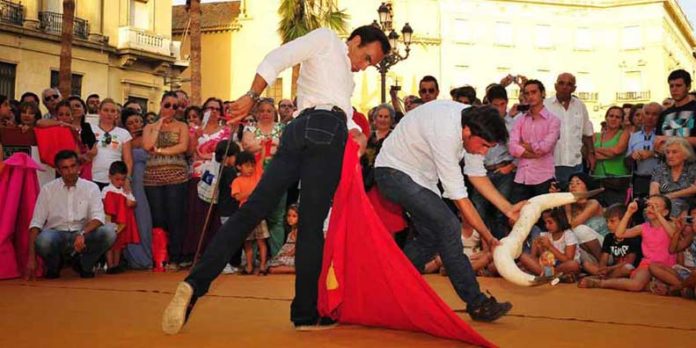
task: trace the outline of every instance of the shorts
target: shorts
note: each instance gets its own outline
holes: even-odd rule
[[[246,241],[252,241],[261,239],[265,239],[270,237],[269,228],[268,230],[267,224],[265,220],[262,220],[260,224],[253,229],[246,239]]]
[[[630,277],[633,278],[636,273],[640,270],[643,269],[648,270],[651,263],[649,260],[644,259],[639,263],[638,267],[631,272]]]
[[[696,271],[686,267],[679,264],[675,264],[672,268],[677,274],[678,278],[682,281],[688,278],[691,274],[691,273]]]
[[[597,239],[601,245],[603,243],[603,239],[602,235],[597,232],[593,229],[585,225],[579,225],[572,229],[572,231],[577,239],[579,244],[583,244],[591,241]]]

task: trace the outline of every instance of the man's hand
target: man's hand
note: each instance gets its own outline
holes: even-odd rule
[[[490,251],[492,251],[497,247],[500,245],[500,241],[496,238],[495,237],[491,237],[487,242],[488,245],[490,249]]]
[[[359,146],[359,155],[361,156],[365,153],[367,142],[367,138],[363,132],[359,130],[354,128],[349,131],[349,135],[351,136],[353,140],[357,142]]]
[[[505,212],[505,216],[515,222],[519,219],[520,212],[523,207],[523,206],[527,204],[527,200],[523,200],[511,206],[509,210]]]
[[[86,247],[84,235],[77,235],[74,242],[74,250],[78,253],[82,252]]]
[[[511,163],[508,164],[495,170],[494,173],[503,174],[501,175],[506,175],[510,173],[516,168],[515,164]]]
[[[594,172],[595,167],[596,163],[596,158],[594,153],[589,153],[587,156],[587,163],[589,167],[590,172]]]
[[[34,256],[30,256],[25,267],[24,274],[24,279],[30,281],[36,280],[36,275],[35,277],[36,269],[36,259]]]
[[[510,85],[516,79],[510,74],[509,74],[502,79],[501,78],[500,85],[503,85],[501,86],[506,87]]]
[[[655,152],[662,153],[664,150],[664,145],[667,139],[667,137],[665,136],[656,136],[655,139],[654,143],[654,147],[653,147]]]
[[[239,123],[245,117],[248,115],[255,104],[255,102],[253,98],[247,95],[243,95],[231,104],[230,109],[229,117],[227,121],[227,125],[235,124]]]

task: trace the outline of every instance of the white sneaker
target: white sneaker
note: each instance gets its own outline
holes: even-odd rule
[[[186,282],[180,282],[174,295],[164,312],[162,320],[162,329],[166,334],[173,335],[178,333],[185,323],[193,304],[191,302],[193,295],[193,288]]]
[[[238,273],[239,271],[239,269],[230,265],[231,264],[227,264],[223,270],[222,269],[222,274],[226,274],[226,275]]]

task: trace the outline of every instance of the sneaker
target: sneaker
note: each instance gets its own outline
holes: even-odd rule
[[[332,329],[338,326],[338,322],[330,318],[326,317],[322,317],[316,321],[302,322],[295,322],[294,325],[296,331],[319,331]]]
[[[511,309],[513,305],[509,302],[499,302],[492,296],[485,299],[482,303],[476,306],[467,305],[467,312],[474,321],[492,322],[507,314]]]
[[[91,271],[87,271],[82,269],[81,263],[79,259],[78,259],[73,262],[73,270],[77,273],[78,273],[81,278],[93,278],[95,277],[95,273]]]
[[[239,269],[229,264],[227,264],[224,269],[223,268],[222,274],[234,274],[239,272]]]
[[[162,320],[162,329],[166,334],[173,335],[178,333],[187,321],[194,306],[197,298],[193,294],[193,289],[191,285],[185,281],[179,283],[174,295],[164,312]]]

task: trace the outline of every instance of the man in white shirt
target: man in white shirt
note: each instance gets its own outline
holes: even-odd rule
[[[429,102],[410,112],[386,139],[376,160],[374,176],[380,191],[386,198],[402,206],[410,215],[418,234],[417,238],[407,244],[404,251],[419,271],[437,254],[441,257],[457,294],[467,303],[467,311],[474,320],[493,321],[506,314],[513,306],[507,302],[501,303],[481,293],[469,260],[463,253],[460,221],[441,198],[438,186],[438,180],[444,189],[443,196],[452,200],[464,220],[476,230],[492,249],[500,244],[483,222],[469,198],[459,162],[463,155],[465,161],[464,172],[480,192],[509,217],[514,220],[523,203],[513,206],[494,188],[486,176],[486,171],[483,165],[483,156],[498,143],[506,144],[508,135],[505,123],[496,110],[490,107],[472,108],[457,102],[444,100]]]
[[[24,278],[33,279],[35,275],[37,253],[43,258],[46,268],[45,279],[59,278],[63,256],[67,254],[76,255],[73,266],[82,278],[94,278],[93,267],[100,257],[109,249],[116,239],[114,228],[104,225],[105,217],[100,191],[95,183],[79,178],[80,167],[78,163],[78,155],[72,150],[64,150],[56,154],[54,164],[61,176],[43,186],[38,197],[30,226],[29,257]]]
[[[566,187],[570,176],[583,170],[583,160],[582,149],[584,144],[587,155],[585,159],[592,171],[594,167],[595,159],[593,141],[593,127],[585,104],[579,99],[571,94],[576,91],[576,79],[571,73],[562,73],[557,78],[555,85],[556,95],[548,98],[544,101],[545,107],[561,120],[560,137],[554,150],[555,176],[561,187]]]
[[[173,298],[163,315],[162,330],[169,334],[176,334],[183,326],[198,297],[203,296],[229,260],[232,253],[238,250],[251,230],[278,205],[278,201],[292,184],[301,180],[301,197],[299,229],[296,250],[295,266],[296,270],[295,297],[291,306],[291,318],[297,330],[313,330],[330,327],[331,321],[320,317],[317,310],[318,282],[322,264],[323,242],[323,224],[339,181],[345,143],[349,134],[364,147],[366,140],[359,128],[352,120],[353,112],[350,101],[354,87],[353,73],[379,63],[391,49],[388,39],[380,29],[373,26],[364,26],[356,29],[345,42],[329,29],[319,29],[271,51],[260,64],[250,90],[231,105],[230,123],[238,122],[246,116],[258,100],[260,93],[268,86],[273,84],[276,78],[283,70],[301,63],[301,70],[297,85],[297,107],[299,114],[285,127],[278,150],[249,199],[219,230],[185,281],[180,283]]]

